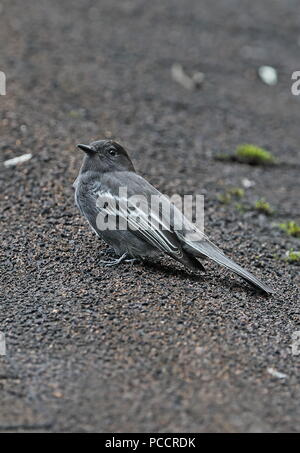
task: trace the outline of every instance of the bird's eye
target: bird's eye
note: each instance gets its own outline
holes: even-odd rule
[[[112,148],[108,150],[109,154],[112,156],[116,156],[117,153],[115,149],[113,148]]]

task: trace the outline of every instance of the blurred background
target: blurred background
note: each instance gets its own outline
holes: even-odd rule
[[[27,15],[22,15],[20,2],[1,2],[1,39],[5,44],[1,53],[1,70],[6,73],[8,95],[1,97],[1,142],[4,160],[32,149],[35,155],[60,158],[58,165],[68,165],[67,178],[73,179],[81,157],[74,151],[74,143],[105,137],[114,137],[126,144],[140,171],[150,175],[169,190],[183,190],[187,193],[208,189],[211,181],[214,186],[218,178],[229,178],[234,185],[237,171],[247,173],[248,169],[241,170],[215,163],[214,155],[232,149],[243,141],[266,147],[291,165],[298,162],[298,111],[300,98],[291,94],[291,73],[296,70],[300,51],[299,12],[296,1],[282,1],[244,2],[174,1],[153,1],[150,6],[139,0],[125,0],[121,2],[91,1],[26,2]],[[297,199],[298,185],[290,181],[287,168],[282,168],[282,176],[289,185],[288,193],[279,185],[272,189],[270,203],[290,204],[291,191]],[[263,82],[258,74],[259,68],[266,65],[275,68],[278,83],[271,85]],[[273,181],[273,177],[261,181],[264,191]],[[188,81],[175,72],[180,65]],[[192,76],[200,76],[200,84],[193,84]],[[185,177],[178,179],[178,173],[184,173]]]
[[[2,193],[1,198],[5,256],[1,280],[7,297],[1,308],[0,330],[6,333],[9,357],[0,359],[4,377],[0,413],[0,429],[6,430],[161,431],[261,431],[300,430],[298,361],[290,355],[291,334],[300,326],[297,285],[299,281],[297,262],[286,262],[288,251],[299,251],[299,116],[300,96],[292,95],[292,73],[300,69],[300,12],[298,0],[200,0],[122,0],[4,1],[0,2],[0,70],[6,74],[6,96],[0,96],[0,136],[1,162],[31,152],[30,161],[1,168]],[[166,194],[205,194],[206,232],[235,259],[274,286],[281,295],[271,301],[255,296],[233,277],[226,277],[212,266],[200,284],[177,266],[173,274],[168,259],[161,268],[124,268],[110,272],[95,265],[105,246],[97,244],[74,206],[72,184],[77,175],[83,157],[74,145],[106,137],[116,139],[126,146],[139,172]],[[233,155],[237,146],[246,143],[261,147],[273,154],[276,165],[253,165],[237,162]],[[287,377],[278,379],[267,372],[269,366],[282,371]],[[297,222],[293,233],[277,225]]]

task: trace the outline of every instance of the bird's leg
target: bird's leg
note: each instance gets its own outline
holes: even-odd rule
[[[132,264],[142,261],[138,258],[131,258],[129,259],[125,259],[124,262]]]
[[[100,263],[105,265],[105,267],[109,267],[117,265],[126,260],[127,254],[128,253],[124,253],[122,256],[114,260],[110,261],[102,261],[101,259]]]
[[[122,256],[114,260],[110,261],[102,261],[101,259],[100,263],[105,265],[105,267],[109,267],[117,265],[121,263],[122,262],[134,264],[132,263],[136,262],[140,260],[136,258],[130,258],[126,259],[127,255],[128,257],[127,253],[124,253]]]

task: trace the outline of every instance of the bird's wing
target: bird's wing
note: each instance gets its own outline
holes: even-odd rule
[[[180,242],[174,233],[165,227],[163,219],[159,218],[158,213],[154,212],[149,213],[147,201],[144,204],[142,199],[137,202],[137,200],[124,199],[109,191],[100,191],[98,194],[98,213],[97,226],[99,229],[108,227],[108,229],[115,226],[120,229],[128,229],[137,236],[160,250],[178,258],[182,257],[183,254]]]
[[[135,173],[129,172],[125,176],[123,171],[109,175],[109,181],[102,181],[102,183],[94,187],[93,192],[97,198],[96,204],[98,213],[97,218],[97,228],[114,227],[117,225],[119,229],[128,229],[136,236],[161,251],[166,253],[175,259],[193,268],[199,268],[204,269],[200,262],[191,256],[190,258],[183,249],[180,241],[172,227],[168,213],[171,209],[170,201],[145,180]],[[155,200],[154,203],[151,198],[153,196]]]

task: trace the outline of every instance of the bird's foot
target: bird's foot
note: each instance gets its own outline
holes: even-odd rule
[[[105,261],[101,260],[100,262],[102,265],[103,263],[105,267],[110,267],[115,266],[123,262],[132,264],[135,262],[140,261],[136,258],[127,258],[127,253],[124,253],[122,256],[114,260],[110,261]]]
[[[127,255],[125,252],[122,256],[114,260],[109,261],[105,261],[101,260],[100,263],[105,265],[105,267],[109,267],[118,265],[119,264],[125,260]]]
[[[132,258],[124,260],[124,262],[132,264],[141,262],[142,261],[138,258]]]

